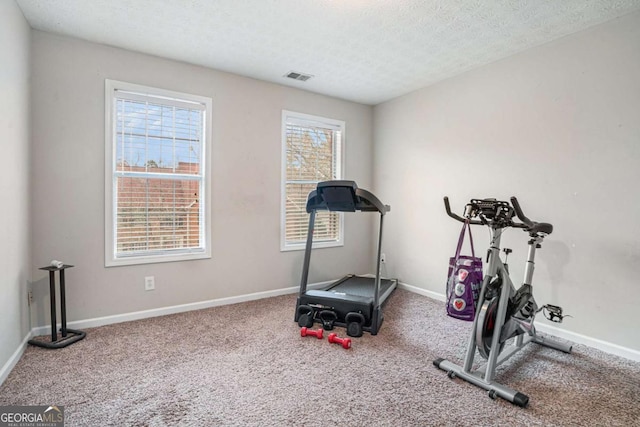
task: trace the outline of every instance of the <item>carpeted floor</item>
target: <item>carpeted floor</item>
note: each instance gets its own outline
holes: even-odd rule
[[[302,338],[293,317],[296,296],[290,295],[162,317],[87,329],[87,338],[64,349],[50,350],[30,346],[0,389],[0,405],[64,405],[66,426],[176,426],[313,426],[517,426],[521,425],[568,426],[640,426],[640,364],[577,344],[570,355],[532,344],[500,367],[498,381],[530,396],[529,408],[522,409],[500,399],[491,401],[486,392],[459,379],[451,380],[431,362],[441,356],[458,362],[462,358],[470,324],[445,316],[443,303],[402,290],[396,290],[385,307],[385,321],[379,334],[354,339],[351,350],[313,337]],[[346,336],[344,329],[337,329],[339,336]]]

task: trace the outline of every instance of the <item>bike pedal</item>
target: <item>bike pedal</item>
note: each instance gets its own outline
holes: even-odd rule
[[[563,309],[559,306],[547,304],[543,308],[545,309],[544,313],[546,318],[551,321],[557,323],[562,323],[563,319],[568,316],[563,314]]]

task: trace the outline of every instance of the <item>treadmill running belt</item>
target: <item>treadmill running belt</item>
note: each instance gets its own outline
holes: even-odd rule
[[[341,293],[369,298],[373,300],[375,293],[375,278],[369,277],[352,276],[327,290],[336,293]],[[394,282],[388,279],[380,279],[380,295],[384,295]]]

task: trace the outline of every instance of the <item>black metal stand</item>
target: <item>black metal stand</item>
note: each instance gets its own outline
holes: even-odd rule
[[[86,336],[86,332],[67,328],[66,323],[65,277],[64,269],[74,267],[66,264],[59,268],[52,266],[43,267],[39,269],[49,271],[50,287],[51,334],[51,342],[32,339],[27,342],[30,344],[44,348],[55,349],[62,348],[67,346],[82,339]],[[60,286],[61,324],[61,337],[58,338],[56,327],[57,322],[55,288],[55,272],[59,270]]]

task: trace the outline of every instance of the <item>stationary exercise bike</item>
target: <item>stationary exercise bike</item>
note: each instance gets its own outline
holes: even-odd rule
[[[491,239],[487,257],[487,266],[478,301],[478,309],[475,316],[463,366],[456,365],[445,359],[438,359],[433,362],[435,366],[447,372],[450,378],[458,377],[488,391],[489,397],[493,399],[500,397],[522,407],[527,407],[529,400],[528,396],[495,381],[496,368],[528,343],[534,342],[569,354],[572,350],[571,346],[542,337],[536,333],[534,322],[536,314],[542,311],[546,318],[557,323],[563,322],[564,315],[561,307],[547,304],[539,308],[533,296],[532,280],[536,250],[540,248],[545,237],[553,232],[552,224],[532,221],[524,215],[516,197],[511,197],[511,203],[494,199],[472,199],[465,207],[464,218],[451,212],[447,196],[444,201],[447,214],[458,221],[478,225],[487,225],[491,231]],[[500,259],[500,242],[503,230],[507,228],[517,228],[522,229],[529,234],[527,263],[525,268],[524,283],[516,290],[509,276],[508,265]],[[486,362],[472,371],[476,350]],[[506,257],[510,253],[511,249],[504,249]],[[520,222],[514,221],[516,215]]]

